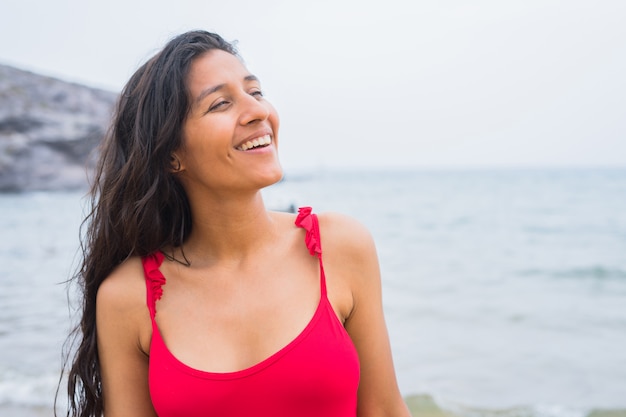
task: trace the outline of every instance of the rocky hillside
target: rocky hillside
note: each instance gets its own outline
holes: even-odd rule
[[[35,74],[0,64],[0,192],[7,192],[39,190],[59,190],[83,188],[87,186],[87,173],[94,165],[94,151],[106,130],[116,98],[115,93],[95,89]]]

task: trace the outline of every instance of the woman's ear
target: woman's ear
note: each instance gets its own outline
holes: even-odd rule
[[[176,153],[172,153],[170,157],[170,172],[173,173],[178,173],[183,171],[184,169],[177,154]]]

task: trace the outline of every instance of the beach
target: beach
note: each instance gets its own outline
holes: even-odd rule
[[[369,228],[377,244],[382,274],[384,305],[400,389],[416,416],[622,417],[626,408],[626,256],[626,170],[505,170],[501,171],[322,172],[286,175],[286,180],[264,192],[269,208],[310,205],[317,211],[336,211],[351,215]],[[0,306],[0,416],[50,416],[62,360],[62,348],[72,323],[75,294],[66,284],[76,265],[84,192],[0,194]]]

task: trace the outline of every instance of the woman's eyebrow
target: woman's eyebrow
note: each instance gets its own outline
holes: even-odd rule
[[[254,75],[251,74],[245,77],[244,76],[244,81],[254,81],[259,82],[259,79]]]
[[[211,94],[218,91],[226,86],[226,84],[225,83],[214,86],[210,87],[209,87],[200,92],[200,93],[195,100],[195,103],[198,104],[206,97]],[[244,76],[244,81],[248,82],[250,81],[254,81],[259,82],[259,78],[254,75],[249,75],[245,77]]]
[[[215,86],[209,87],[201,91],[195,100],[195,103],[198,104],[206,97],[211,94],[218,91],[226,86],[226,84],[220,84]]]

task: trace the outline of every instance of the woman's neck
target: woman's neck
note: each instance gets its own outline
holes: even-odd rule
[[[192,215],[192,229],[188,238],[180,249],[185,257],[197,267],[204,263],[210,263],[222,261],[241,261],[273,241],[276,234],[276,225],[273,219],[265,208],[261,192],[250,195],[216,199],[190,200]]]

